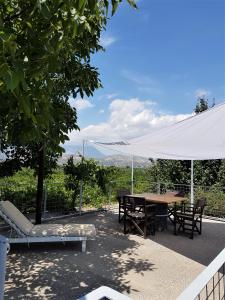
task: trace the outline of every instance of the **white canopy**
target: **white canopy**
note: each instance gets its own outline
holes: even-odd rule
[[[147,157],[148,158],[155,158],[181,160],[196,160],[219,159],[225,158],[225,103],[221,103],[206,111],[188,118],[182,121],[137,138],[131,139],[126,143],[95,143],[98,144],[104,144],[104,147],[127,155]]]

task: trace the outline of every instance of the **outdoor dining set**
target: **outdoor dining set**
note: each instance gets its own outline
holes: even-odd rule
[[[204,209],[206,204],[206,198],[197,199],[194,204],[190,204],[187,198],[183,192],[176,191],[172,192],[167,192],[163,194],[150,193],[134,194],[131,195],[128,190],[121,190],[117,192],[117,197],[119,204],[119,222],[123,222],[124,228],[124,234],[131,232],[136,232],[140,234],[145,238],[150,234],[155,235],[156,231],[162,231],[166,229],[169,221],[173,226],[173,231],[175,235],[181,233],[187,233],[192,240],[196,231],[200,235],[202,232],[202,218]]]

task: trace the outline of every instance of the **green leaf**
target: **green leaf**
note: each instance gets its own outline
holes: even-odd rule
[[[118,7],[119,3],[117,0],[112,0],[112,17],[114,15]]]
[[[10,71],[10,69],[7,63],[4,63],[0,65],[0,77],[5,77],[6,73],[8,75]]]
[[[137,6],[135,0],[127,0],[129,4],[133,7],[137,9]]]
[[[87,0],[79,0],[79,9],[82,13],[84,9],[86,4]],[[92,0],[92,1],[93,1],[94,0]]]
[[[51,17],[52,16],[50,11],[49,8],[46,3],[42,3],[41,8],[41,13],[44,17],[46,19],[50,19]]]
[[[26,25],[31,29],[32,29],[32,26],[30,22],[28,21],[26,21]]]
[[[19,85],[21,78],[22,80],[21,76],[21,72],[16,70],[17,71],[13,71],[11,74],[11,75],[7,81],[7,88],[12,91],[14,91],[17,87]]]
[[[90,0],[88,0],[88,5],[90,9],[90,10],[94,11],[96,6],[96,1]]]
[[[77,36],[78,32],[78,25],[76,21],[74,22],[73,23],[73,36],[72,34],[73,38],[76,36]]]
[[[78,5],[79,9],[82,9],[84,5],[85,5],[87,0],[79,0],[79,7]],[[93,1],[94,0],[92,0],[92,1]]]
[[[25,98],[20,98],[19,101],[19,105],[21,110],[22,110],[29,118],[31,114],[29,105]]]
[[[108,15],[108,10],[109,4],[108,0],[104,0],[104,4],[106,9],[106,15]]]

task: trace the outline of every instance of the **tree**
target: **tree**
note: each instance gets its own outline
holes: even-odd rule
[[[107,184],[109,183],[112,173],[114,173],[114,168],[109,168],[103,167],[97,164],[95,160],[89,159],[85,159],[82,157],[80,162],[74,164],[73,157],[72,155],[68,160],[66,165],[64,167],[64,171],[65,175],[67,175],[66,179],[65,184],[68,189],[73,191],[73,196],[72,209],[74,209],[76,200],[80,192],[80,184],[93,184],[97,184],[103,193],[106,194],[107,190]]]
[[[197,101],[197,103],[195,109],[195,113],[197,114],[202,112],[208,109],[209,108],[208,105],[208,100],[204,98],[206,97],[204,96],[200,97]]]
[[[42,135],[42,130],[49,127],[51,120],[52,112],[51,93],[54,83],[54,79],[60,74],[69,60],[73,61],[76,65],[77,72],[76,77],[87,78],[79,71],[89,63],[91,54],[102,49],[99,42],[101,31],[104,29],[108,19],[108,10],[110,2],[112,6],[112,14],[114,14],[121,0],[73,0],[65,1],[59,0],[49,1],[33,0],[29,1],[17,0],[1,0],[0,15],[0,78],[1,82],[0,86],[1,96],[5,98],[4,105],[8,119],[14,118],[16,114],[24,115],[32,124],[36,125],[36,129],[32,134],[36,136]],[[75,93],[80,92],[82,96],[84,91],[82,82],[81,85],[72,87],[72,89]],[[93,91],[92,81],[89,85],[85,92],[89,96]],[[129,0],[130,5],[136,6],[133,1]],[[64,75],[68,76],[69,70],[65,70]]]
[[[190,165],[189,161],[168,160],[158,159],[157,161],[153,162],[153,164],[149,169],[148,173],[151,179],[151,181],[156,183],[158,182],[170,184],[188,184],[190,181]]]
[[[44,160],[46,147],[52,151],[63,151],[59,145],[68,139],[67,133],[73,129],[78,129],[76,122],[76,116],[68,101],[71,92],[75,98],[78,93],[82,98],[84,94],[88,96],[92,95],[95,89],[101,86],[97,70],[90,65],[90,59],[92,54],[102,49],[99,41],[101,32],[105,27],[108,19],[109,4],[111,4],[112,14],[114,14],[121,0],[73,0],[65,1],[59,0],[49,1],[33,0],[29,1],[15,0],[2,0],[0,10],[0,96],[3,100],[0,108],[1,150],[6,151],[8,145],[26,146],[33,143],[37,144],[38,162],[38,177],[36,223],[41,223],[41,210],[44,169]],[[134,0],[127,0],[135,8]],[[67,111],[72,119],[68,120]]]
[[[38,169],[37,161],[38,155],[38,145],[34,143],[23,146],[8,146],[5,151],[6,157],[4,161],[0,163],[0,177],[5,177],[11,176],[21,169],[25,167],[29,167],[35,170],[34,175],[37,175]],[[56,168],[59,155],[59,153],[53,152],[47,147],[46,148],[44,160],[44,176],[51,174],[52,170]]]

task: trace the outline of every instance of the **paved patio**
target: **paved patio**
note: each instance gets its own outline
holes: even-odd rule
[[[174,236],[171,228],[163,232],[159,232],[145,240],[141,237],[136,235],[123,235],[121,226],[117,221],[117,214],[112,212],[97,213],[54,221],[65,223],[71,222],[76,223],[95,223],[97,230],[97,240],[87,242],[87,253],[81,253],[81,243],[68,244],[40,245],[31,245],[29,249],[26,245],[13,246],[8,256],[6,285],[5,290],[5,299],[56,299],[65,300],[75,299],[102,285],[111,287],[135,299],[149,299],[153,300],[168,299],[175,299],[180,293],[211,261],[225,246],[225,223],[208,220],[204,220],[202,237],[198,235],[192,240],[185,236]]]

